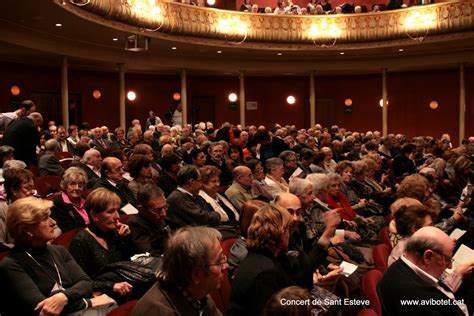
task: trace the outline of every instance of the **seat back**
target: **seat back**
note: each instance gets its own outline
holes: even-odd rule
[[[210,294],[216,306],[221,312],[224,316],[226,308],[230,298],[231,289],[231,285],[228,276],[227,271],[224,271],[224,276],[223,280],[219,289],[212,292]]]
[[[65,232],[56,238],[51,242],[54,245],[59,245],[64,246],[68,250],[72,240],[77,233],[83,229],[84,228],[77,228],[66,232]]]
[[[56,152],[55,155],[59,160],[65,159],[66,158],[70,158],[72,161],[73,155],[71,153],[67,152]]]
[[[392,250],[392,246],[390,241],[389,232],[389,228],[387,227],[383,227],[379,232],[379,237],[381,242],[389,247],[390,251]]]
[[[383,244],[378,244],[372,249],[372,253],[374,262],[376,269],[377,269],[383,273],[385,273],[388,267],[388,258],[391,252],[391,251],[387,245]]]
[[[378,314],[376,315],[382,316],[381,304],[377,294],[377,285],[379,281],[383,275],[379,270],[373,269],[368,272],[363,276],[362,281],[362,292],[364,297],[370,301],[370,308],[374,310]]]
[[[130,316],[132,313],[133,309],[137,303],[139,301],[137,300],[133,300],[119,306],[107,314],[107,316]]]
[[[34,179],[35,185],[36,190],[37,190],[39,195],[43,197],[47,196],[48,194],[55,193],[59,191],[60,191],[60,185],[62,180],[61,177],[53,175],[50,175],[46,176],[41,176],[37,177]]]
[[[238,238],[229,238],[222,241],[221,240],[221,245],[223,252],[223,254],[227,257],[231,256],[230,255],[230,250],[233,245],[234,245]]]
[[[39,170],[38,166],[30,164],[31,165],[29,165],[24,169],[26,169],[32,172],[32,174],[36,177],[40,176],[39,175]]]

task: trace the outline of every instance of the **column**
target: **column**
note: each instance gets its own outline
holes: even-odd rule
[[[315,72],[311,70],[310,75],[310,126],[308,127],[314,127],[316,123],[315,122],[316,110],[316,106],[315,87]]]
[[[382,97],[383,101],[383,108],[382,110],[383,114],[382,121],[383,133],[383,137],[387,137],[388,133],[388,125],[387,121],[388,117],[388,111],[387,90],[387,69],[385,68],[383,69],[382,78],[382,85],[383,93]]]
[[[245,101],[246,103],[245,96],[245,75],[244,71],[239,71],[239,99],[240,107],[239,105],[240,115],[240,124],[244,127],[246,126],[245,117]]]
[[[61,87],[62,109],[62,120],[63,124],[62,124],[66,130],[67,131],[69,127],[69,107],[68,84],[68,65],[67,56],[63,56],[61,71]]]
[[[186,71],[185,69],[182,69],[181,74],[181,95],[182,115],[182,126],[186,126],[187,124],[187,109],[188,111],[187,104],[187,87],[186,80],[187,76]]]
[[[119,73],[119,106],[120,120],[120,124],[121,128],[125,131],[125,134],[127,132],[126,125],[126,120],[125,99],[125,68],[123,63],[120,63],[116,65],[118,65]]]
[[[465,137],[465,116],[466,104],[465,83],[465,65],[461,62],[459,71],[460,79],[460,89],[459,110],[459,136],[458,143],[459,141],[459,146],[461,146],[462,141]]]

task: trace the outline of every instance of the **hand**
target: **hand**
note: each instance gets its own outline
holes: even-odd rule
[[[463,277],[467,275],[471,274],[474,268],[474,262],[473,262],[466,264],[462,264],[458,266],[455,270],[457,272],[463,275]]]
[[[333,270],[328,273],[324,276],[324,279],[330,279],[335,277],[340,274],[343,270],[343,267],[342,267],[337,266],[333,268]]]
[[[359,234],[355,232],[349,231],[345,231],[345,237],[346,237],[353,240],[360,240],[361,238]]]
[[[325,213],[324,212],[323,218],[323,222],[325,223],[327,228],[335,229],[340,223],[341,221],[340,217],[337,212],[337,210],[332,210]]]
[[[55,294],[54,295],[43,300],[37,304],[34,310],[37,311],[37,310],[41,310],[39,314],[41,316],[47,316],[60,315],[63,310],[65,305],[68,303],[68,299],[66,295],[64,293],[60,292]]]
[[[350,226],[352,228],[357,228],[357,223],[354,221],[350,221],[344,220],[344,222]]]
[[[125,224],[118,222],[117,225],[117,233],[121,236],[126,236],[130,234],[131,232],[129,226]]]
[[[358,203],[356,204],[358,204],[358,208],[362,208],[367,206],[368,203],[366,199],[360,199]]]
[[[106,294],[102,294],[102,295],[95,297],[91,299],[92,306],[90,307],[95,307],[106,306],[116,304],[116,301],[107,295]]]
[[[331,238],[330,237],[330,241],[332,245],[337,245],[343,243],[345,240],[344,236],[338,235],[335,236]]]
[[[384,173],[383,173],[381,177],[381,183],[385,183],[383,182],[389,177],[388,174]]]
[[[122,282],[118,283],[115,283],[113,286],[113,291],[118,294],[121,295],[125,295],[131,293],[133,287],[127,282]]]

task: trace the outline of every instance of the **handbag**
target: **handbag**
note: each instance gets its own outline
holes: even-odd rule
[[[154,258],[150,257],[150,259],[146,261],[120,261],[109,264],[102,268],[95,279],[99,281],[108,281],[116,283],[121,282],[127,282],[136,287],[147,287],[152,285],[156,280],[157,272],[161,263],[161,258]]]

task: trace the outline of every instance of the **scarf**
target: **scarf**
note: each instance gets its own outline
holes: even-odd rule
[[[338,213],[342,219],[347,220],[354,220],[356,216],[356,215],[349,203],[349,202],[346,196],[341,192],[339,192],[337,197],[335,199],[331,194],[327,193],[327,197],[326,197],[328,205],[333,209],[338,209]]]

